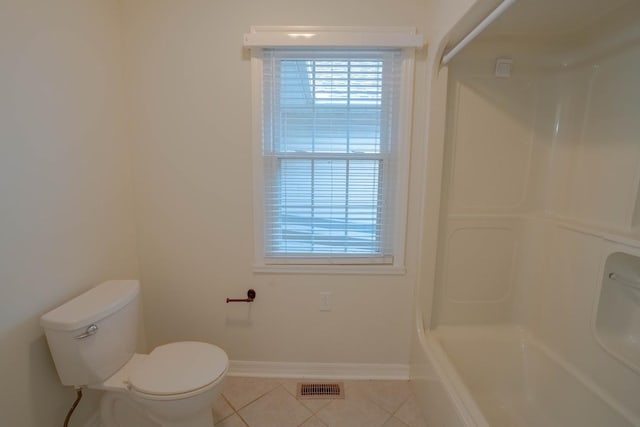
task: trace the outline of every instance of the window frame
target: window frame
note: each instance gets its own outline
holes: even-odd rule
[[[251,48],[253,170],[254,262],[253,271],[257,273],[384,274],[404,274],[406,229],[409,181],[409,157],[413,103],[413,83],[415,48],[423,45],[422,36],[415,35],[415,28],[307,27],[252,27],[251,32],[245,35],[245,46]],[[381,257],[347,256],[277,257],[277,262],[271,262],[272,258],[265,255],[265,215],[263,131],[264,115],[263,104],[263,48],[301,47],[330,49],[361,48],[398,48],[402,53],[400,101],[400,110],[394,139],[397,143],[394,160],[396,165],[394,187],[389,193],[394,198],[388,205],[393,209],[392,240],[393,257],[391,263]]]

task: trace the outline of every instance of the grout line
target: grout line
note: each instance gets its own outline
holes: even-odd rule
[[[240,410],[245,408],[273,391],[279,387],[283,386],[282,385],[279,381],[278,384],[273,388],[262,394],[253,400],[238,408],[235,408],[228,399],[224,396],[230,405],[236,412],[240,411]],[[224,395],[224,391],[221,393]]]
[[[326,427],[327,425],[325,422],[314,414],[302,423],[299,427],[301,426],[308,421],[312,419],[314,419],[318,421],[321,425]]]
[[[394,413],[393,416],[394,417],[405,425],[409,427],[411,427],[410,424],[409,424],[402,419],[396,416],[396,415],[404,406],[406,404],[413,398],[415,399],[415,394],[414,396],[413,390],[408,397],[400,406]],[[426,421],[422,413],[418,410],[417,409],[417,414],[424,424]]]
[[[253,400],[249,401],[248,403],[241,407],[235,410],[238,412],[246,408],[252,404],[268,394],[274,390],[270,390],[270,391],[263,394],[259,396]]]
[[[393,416],[400,411],[400,410],[413,396],[413,392],[410,392],[410,393],[392,413]]]
[[[302,426],[304,424],[308,421],[315,416],[312,412],[311,416],[310,416],[303,421],[303,422],[298,425],[298,427]]]
[[[390,411],[383,407],[383,406],[372,399],[368,397],[366,397],[367,402],[368,401],[392,416],[394,416],[397,411],[408,401],[412,394],[411,391],[410,393],[400,404],[394,411]],[[383,380],[366,380],[369,381],[385,381]]]
[[[404,422],[404,421],[397,417],[393,416],[390,419],[392,418],[396,420],[396,421],[400,423],[404,426],[408,427],[412,427],[410,425]],[[389,421],[388,419],[387,421]]]
[[[319,413],[321,411],[329,406],[334,401],[341,400],[343,399],[325,399],[327,403],[315,410],[305,405],[304,403],[300,402],[304,407],[315,415]]]
[[[236,414],[243,424],[247,427],[249,427],[249,425],[247,421],[245,421],[245,420],[240,414],[236,412]]]
[[[282,379],[280,381],[279,379],[280,386],[282,386],[289,395],[297,399],[295,394],[293,394],[287,390],[287,387],[285,387]],[[298,380],[292,379],[293,381],[297,381]]]
[[[222,398],[229,406],[232,410],[232,413],[217,420],[216,421],[214,416],[214,423],[217,424],[229,418],[235,414],[236,412],[235,410],[228,400],[223,394],[224,393],[220,393],[218,397],[218,398]],[[213,403],[212,406],[212,416],[214,415],[213,412]]]

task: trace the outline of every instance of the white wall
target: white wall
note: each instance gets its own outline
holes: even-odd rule
[[[301,25],[416,26],[423,34],[426,3],[420,0],[346,2],[334,0],[319,2],[286,0],[268,1],[167,1],[135,0],[123,2],[128,56],[127,67],[132,89],[136,187],[140,256],[147,329],[151,346],[175,340],[196,339],[213,342],[224,348],[233,360],[408,364],[411,309],[416,270],[417,222],[422,167],[421,160],[412,165],[406,275],[398,276],[256,274],[252,272],[253,241],[251,107],[249,53],[242,48],[242,37],[251,25]],[[418,52],[413,154],[421,152],[424,143],[424,52]],[[225,304],[225,297],[243,297],[249,287],[258,291],[254,304]],[[319,312],[319,291],[333,291],[333,312]]]
[[[0,3],[0,376],[0,425],[27,427],[60,426],[75,396],[74,390],[60,386],[39,321],[39,316],[75,295],[105,279],[136,276],[135,245],[129,153],[125,140],[121,113],[123,106],[118,2],[105,0],[92,2],[65,0],[55,1],[8,0]],[[77,426],[95,407],[95,397],[90,392],[72,422]]]

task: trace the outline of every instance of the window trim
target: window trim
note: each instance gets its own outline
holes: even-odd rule
[[[253,167],[254,259],[253,272],[258,273],[358,274],[404,274],[409,180],[409,157],[412,119],[415,47],[422,46],[422,36],[415,35],[415,28],[303,27],[251,27],[251,33],[245,35],[245,46],[251,48],[252,112]],[[398,142],[397,150],[395,187],[393,193],[395,200],[389,205],[394,207],[393,240],[393,264],[384,264],[374,257],[363,263],[363,257],[353,257],[350,264],[348,257],[278,257],[278,263],[270,263],[265,255],[264,210],[263,120],[262,96],[263,90],[263,60],[262,49],[268,47],[291,47],[306,46],[331,48],[396,47],[402,50],[401,86],[399,120],[396,137]]]
[[[422,35],[417,35],[415,27],[348,27],[320,26],[252,26],[249,33],[244,34],[244,46],[248,48],[281,47],[313,47],[325,47],[332,48],[336,47],[385,48],[393,47],[402,48],[421,48],[424,44],[424,39]]]

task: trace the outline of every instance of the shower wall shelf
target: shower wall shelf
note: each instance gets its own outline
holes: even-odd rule
[[[640,257],[621,252],[616,252],[609,255],[605,261],[604,272],[596,312],[594,333],[599,343],[605,350],[628,366],[636,372],[640,372],[640,278]]]
[[[640,281],[636,280],[629,279],[621,276],[619,276],[614,272],[612,272],[608,274],[609,279],[610,279],[619,283],[623,285],[640,291]]]

